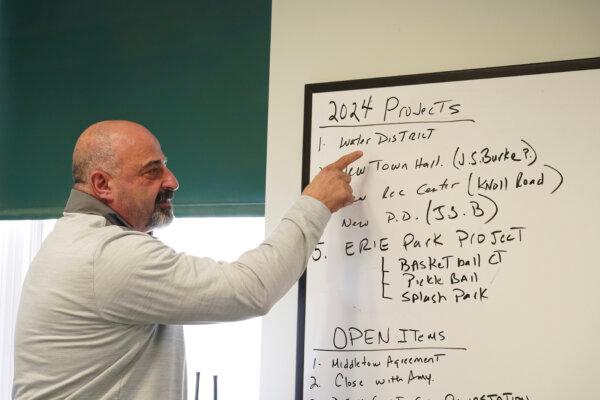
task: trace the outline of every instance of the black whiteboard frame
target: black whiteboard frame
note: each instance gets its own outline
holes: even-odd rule
[[[447,82],[485,79],[576,71],[595,69],[600,69],[600,57],[547,62],[484,68],[450,71],[396,76],[309,84],[305,86],[302,167],[302,179],[301,186],[302,190],[308,185],[310,177],[310,169],[312,105],[313,94],[319,93],[384,87],[403,86]],[[303,400],[305,337],[306,285],[307,270],[299,280],[298,289],[296,359],[295,400]]]

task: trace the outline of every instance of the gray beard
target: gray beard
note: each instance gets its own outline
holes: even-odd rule
[[[163,209],[157,204],[152,214],[148,225],[151,230],[158,228],[164,227],[170,224],[173,220],[174,216],[172,207],[168,209]]]

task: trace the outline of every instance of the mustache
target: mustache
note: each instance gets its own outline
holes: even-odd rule
[[[164,189],[160,191],[159,191],[156,201],[157,204],[165,200],[172,200],[174,197],[175,192],[172,190],[168,189]]]

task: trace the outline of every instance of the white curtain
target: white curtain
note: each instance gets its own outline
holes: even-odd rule
[[[1,326],[0,333],[0,399],[9,399],[11,395],[13,374],[13,358],[14,330],[22,283],[30,263],[39,249],[42,242],[54,225],[54,220],[46,221],[0,221],[0,322]]]

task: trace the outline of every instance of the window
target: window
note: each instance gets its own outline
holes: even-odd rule
[[[200,399],[212,398],[214,375],[218,376],[219,400],[245,399],[252,400],[258,399],[259,386],[261,325],[260,318],[254,318],[246,321],[185,327],[188,380],[188,398],[194,399],[196,372],[200,372]],[[42,221],[0,221],[0,320],[4,329],[0,330],[0,398],[10,398],[13,373],[13,335],[21,285],[30,262],[39,249],[42,242],[54,225],[54,220]],[[178,251],[225,261],[233,261],[243,252],[257,246],[264,236],[264,218],[187,218],[177,219],[169,226],[154,232],[158,238]]]
[[[39,249],[42,242],[54,225],[55,220],[47,220],[45,221],[0,221],[0,321],[1,325],[0,334],[0,398],[11,398],[13,371],[14,328],[22,283],[29,264]]]
[[[261,328],[260,317],[245,321],[193,326],[185,326],[186,353],[188,376],[188,398],[194,399],[195,389],[196,371],[200,371],[200,399],[212,399],[213,376],[218,375],[218,384],[219,400],[236,400],[240,399],[253,400],[258,399],[259,388]],[[192,255],[207,256],[217,260],[233,261],[244,252],[258,245],[264,236],[264,218],[187,218],[177,219],[167,227],[156,231],[155,236],[176,250]]]

